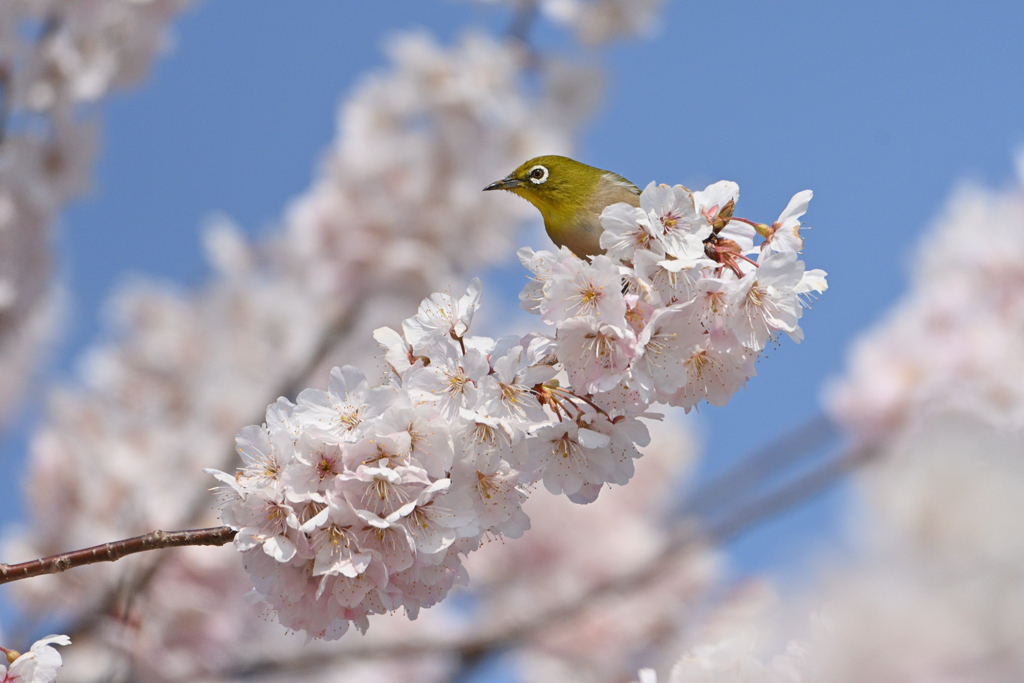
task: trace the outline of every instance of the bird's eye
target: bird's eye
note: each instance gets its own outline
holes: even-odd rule
[[[531,182],[538,185],[544,183],[548,177],[548,170],[545,166],[538,165],[530,169],[529,176]]]

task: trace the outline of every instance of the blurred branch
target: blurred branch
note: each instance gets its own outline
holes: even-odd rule
[[[308,386],[309,378],[312,374],[331,354],[340,339],[346,338],[363,310],[363,297],[355,297],[351,306],[334,318],[333,322],[325,329],[316,347],[305,363],[281,383],[273,393],[268,403],[274,401],[278,397],[294,397]],[[210,507],[210,496],[205,489],[194,501],[185,519],[182,523],[186,525],[196,523]],[[227,472],[233,469],[238,461],[238,453],[232,436],[230,448],[226,450],[224,459],[217,468]],[[250,418],[245,424],[263,424],[266,420],[266,408],[261,413]]]
[[[14,64],[0,64],[0,148],[5,143],[8,135],[8,129],[13,108],[13,98]],[[49,13],[42,22],[40,32],[36,42],[36,46],[41,46],[48,41],[61,27],[61,18],[55,13]]]
[[[848,451],[809,471],[771,492],[764,495],[741,507],[714,524],[708,525],[705,536],[708,540],[721,543],[733,539],[763,522],[769,520],[801,503],[807,502],[822,493],[846,475],[878,457],[877,448],[865,446]]]
[[[688,521],[677,523],[660,552],[636,570],[597,583],[581,595],[552,608],[537,613],[519,622],[480,632],[465,638],[407,640],[340,650],[336,653],[304,654],[297,659],[256,661],[225,673],[231,679],[286,670],[293,674],[303,670],[310,671],[348,659],[404,658],[428,655],[455,655],[464,666],[472,666],[486,656],[521,644],[542,630],[578,616],[600,599],[613,595],[635,592],[648,586],[679,558],[695,548],[730,540],[822,493],[848,473],[874,459],[878,452],[868,447],[849,451],[736,509],[716,523],[702,528]]]
[[[362,298],[356,297],[354,303],[336,318],[323,334],[317,347],[304,364],[278,387],[275,396],[294,396],[306,386],[310,375],[329,357],[339,340],[347,336],[363,309]],[[97,603],[97,608],[81,616],[67,632],[73,635],[88,632],[100,622],[94,615],[112,613],[119,601],[126,596],[130,599],[147,588],[163,562],[165,556],[157,556],[131,579],[126,579],[109,590],[106,596]],[[180,524],[184,526],[198,523],[209,508],[211,501],[209,491],[203,490],[192,503],[187,514]],[[237,461],[238,455],[233,442],[218,468],[224,471],[232,471]],[[265,413],[254,417],[246,424],[262,424],[265,420]]]
[[[515,4],[513,19],[506,34],[511,38],[516,39],[525,44],[529,44],[529,34],[538,14],[537,0],[521,0]]]
[[[12,74],[9,66],[5,64],[0,64],[0,147],[6,141],[8,125],[11,112],[11,102],[13,93],[11,91]]]
[[[834,424],[824,415],[818,414],[761,447],[725,473],[698,488],[673,510],[672,517],[697,515],[706,517],[716,509],[762,486],[767,480],[808,457],[815,451],[837,438],[839,434]]]
[[[0,584],[43,575],[60,573],[69,569],[99,562],[112,562],[128,555],[151,550],[188,546],[222,546],[233,540],[236,532],[228,526],[211,528],[168,532],[158,530],[144,535],[12,565],[0,563]]]

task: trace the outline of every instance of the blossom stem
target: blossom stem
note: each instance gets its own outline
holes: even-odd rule
[[[559,398],[552,394],[549,399],[550,400],[550,404],[560,421],[563,419],[561,414],[563,410],[565,414],[565,419],[573,419],[568,409]]]
[[[607,417],[609,417],[606,411],[587,398],[559,388],[553,391],[559,392],[564,396],[582,401],[591,407],[597,412]]]
[[[749,219],[744,218],[735,216],[731,216],[730,220],[733,220],[748,224],[752,227],[757,228],[759,224]]]
[[[72,568],[99,562],[112,562],[128,555],[150,550],[187,546],[222,546],[234,540],[236,531],[226,526],[210,528],[169,532],[158,530],[144,535],[12,565],[0,563],[0,584],[42,575],[59,573]]]

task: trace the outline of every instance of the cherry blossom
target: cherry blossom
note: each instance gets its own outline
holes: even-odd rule
[[[799,232],[801,225],[799,220],[807,211],[809,202],[814,195],[810,190],[805,190],[795,195],[777,220],[765,231],[764,240],[761,246],[762,252],[778,252],[791,251],[799,253],[803,247],[803,239]]]
[[[639,249],[648,249],[664,232],[663,224],[659,221],[652,221],[650,215],[642,208],[633,207],[627,204],[612,204],[601,215],[601,225],[604,230],[600,237],[600,245],[610,257],[625,261],[632,260],[634,253]]]
[[[19,655],[11,661],[12,651],[6,651],[7,658],[0,657],[0,678],[6,683],[51,683],[55,681],[62,664],[61,654],[52,646],[57,645],[66,646],[71,644],[70,638],[65,635],[50,635],[34,642],[29,651]]]
[[[450,294],[436,292],[422,302],[415,317],[406,320],[403,324],[405,335],[411,345],[417,346],[436,337],[459,339],[465,336],[474,314],[480,303],[481,283],[479,279],[474,279],[470,284],[466,294],[458,299]]]

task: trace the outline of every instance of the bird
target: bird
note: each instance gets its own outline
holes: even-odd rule
[[[542,214],[547,234],[557,246],[568,248],[580,258],[589,258],[605,252],[599,243],[603,230],[600,220],[601,213],[607,206],[623,202],[639,208],[640,189],[630,181],[615,173],[590,166],[563,156],[547,155],[533,158],[525,162],[504,178],[485,186],[484,191],[507,190],[531,202]]]

